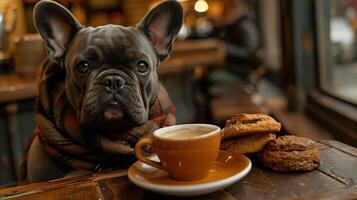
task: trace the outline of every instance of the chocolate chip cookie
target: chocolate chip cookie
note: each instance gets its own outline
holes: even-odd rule
[[[261,154],[261,161],[264,166],[273,170],[282,172],[299,171],[311,171],[319,165],[320,159],[320,154],[313,141],[309,139],[291,135],[283,136],[273,140],[270,140],[265,146]]]

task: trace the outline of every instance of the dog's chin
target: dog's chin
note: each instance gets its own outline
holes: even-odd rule
[[[117,131],[125,128],[126,127],[131,126],[132,122],[128,120],[127,114],[125,112],[122,108],[118,107],[109,106],[109,107],[104,108],[100,114],[100,120],[96,122],[98,125],[104,129],[109,130]]]
[[[113,121],[115,124],[115,122],[119,122],[123,120],[125,113],[124,114],[123,110],[116,108],[109,108],[105,109],[103,113],[103,117],[104,121],[108,121],[109,122]]]
[[[112,131],[117,132],[123,130],[129,129],[133,127],[138,126],[142,124],[146,121],[143,112],[134,112],[140,109],[136,108],[128,108],[124,106],[121,102],[115,101],[111,101],[101,104],[100,106],[96,106],[97,110],[96,108],[86,109],[92,112],[85,112],[83,118],[84,119],[82,124],[84,128],[90,129],[94,129],[98,130],[98,129],[106,131]]]
[[[102,115],[99,120],[95,123],[102,129],[104,129],[110,131],[118,131],[127,129],[136,126],[143,124],[140,120],[131,119],[133,118],[130,115],[125,112],[125,110],[119,107],[114,107],[110,106],[106,108],[99,114]]]

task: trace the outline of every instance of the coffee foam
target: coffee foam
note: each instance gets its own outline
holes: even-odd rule
[[[175,139],[180,139],[178,140],[186,139],[190,139],[212,132],[214,129],[202,127],[197,127],[199,128],[183,128],[175,130],[168,131],[160,134],[160,137],[164,138]]]

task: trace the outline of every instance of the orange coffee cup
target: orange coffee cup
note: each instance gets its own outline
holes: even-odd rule
[[[207,124],[185,124],[181,125],[177,125],[158,129],[153,134],[151,138],[145,138],[140,140],[135,147],[135,154],[138,159],[143,162],[154,167],[167,171],[172,178],[181,181],[187,181],[201,179],[208,175],[210,169],[218,154],[220,143],[220,129],[218,126]],[[142,147],[146,145],[151,145],[160,160],[160,162],[153,161],[145,157],[142,153]]]

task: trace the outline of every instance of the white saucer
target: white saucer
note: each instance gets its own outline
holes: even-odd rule
[[[251,169],[251,162],[246,156],[239,154],[234,154],[224,151],[220,151],[218,156],[208,176],[202,179],[195,181],[178,181],[171,179],[167,172],[148,165],[139,161],[138,161],[131,166],[128,171],[128,176],[131,182],[140,187],[151,191],[163,194],[175,196],[195,196],[209,193],[228,187],[248,174]],[[151,158],[158,161],[157,155]]]

